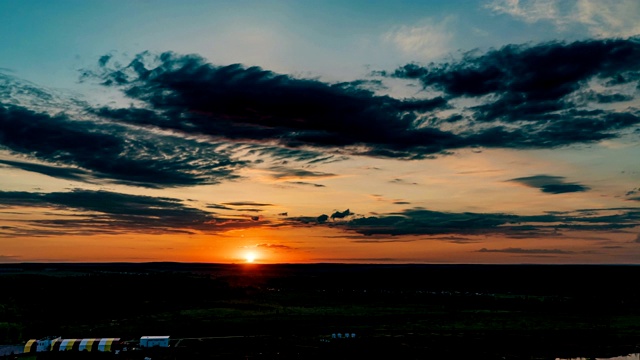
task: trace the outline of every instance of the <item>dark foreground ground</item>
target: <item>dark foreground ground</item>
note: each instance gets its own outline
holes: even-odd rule
[[[390,359],[545,359],[587,357],[611,357],[640,352],[640,266],[418,265],[239,265],[149,263],[141,264],[0,264],[0,344],[21,345],[29,339],[55,335],[65,338],[116,337],[135,340],[145,335],[171,335],[172,347],[152,353],[132,352],[118,355],[120,359],[325,359],[385,358]],[[85,359],[89,355],[68,353],[43,355],[38,358]],[[92,357],[115,358],[113,354],[99,354]]]

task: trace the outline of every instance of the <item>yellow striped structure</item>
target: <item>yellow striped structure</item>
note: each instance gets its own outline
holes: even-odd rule
[[[23,353],[35,352],[36,350],[37,344],[37,340],[35,339],[29,339],[25,345]]]
[[[100,352],[110,352],[115,350],[113,346],[120,343],[120,338],[96,338],[74,339],[65,339],[57,338],[52,340],[41,340],[31,339],[26,342],[24,349],[24,353],[42,352],[51,351],[77,351]]]

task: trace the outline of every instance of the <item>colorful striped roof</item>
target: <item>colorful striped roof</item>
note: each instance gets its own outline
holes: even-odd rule
[[[112,351],[112,346],[119,342],[120,338],[96,338],[74,339],[62,339],[59,338],[51,340],[40,340],[32,339],[27,341],[24,348],[24,353],[36,352],[38,342],[51,341],[51,343],[46,350],[38,350],[41,351],[93,351],[108,352]]]

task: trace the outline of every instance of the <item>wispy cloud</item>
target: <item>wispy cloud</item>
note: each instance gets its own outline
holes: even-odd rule
[[[326,185],[313,183],[300,181],[289,181],[291,182],[286,182],[288,183],[298,185],[310,186],[317,187],[326,187]]]
[[[546,255],[551,254],[556,254],[561,255],[572,254],[575,252],[566,250],[554,249],[530,249],[518,248],[514,248],[492,249],[482,248],[476,251],[478,252],[485,253],[493,252],[491,253],[501,253],[524,254],[532,254],[537,255],[542,254]]]
[[[618,36],[625,37],[640,35],[640,3],[634,0],[617,0],[604,2],[596,0],[578,0],[576,6],[578,11],[571,17],[576,21],[588,27],[592,35],[600,37],[614,37]]]
[[[450,16],[438,21],[431,19],[423,20],[422,23],[411,26],[402,25],[395,28],[383,35],[383,40],[393,44],[406,55],[419,61],[426,61],[435,59],[447,54],[451,51],[451,46],[453,35],[453,26],[454,18]]]
[[[20,262],[22,261],[22,257],[17,256],[5,255],[0,255],[0,263],[15,263]],[[2,232],[0,228],[0,230],[0,235]]]
[[[92,176],[90,172],[81,169],[58,166],[52,164],[48,165],[21,161],[4,160],[0,159],[0,163],[8,166],[9,167],[15,168],[30,172],[38,173],[49,176],[62,179],[75,181],[90,182]]]
[[[337,176],[336,174],[320,172],[304,169],[299,169],[291,168],[283,166],[274,166],[268,169],[271,173],[271,177],[275,179],[284,180],[300,179],[311,178],[320,179],[329,178]],[[298,184],[302,183],[300,182],[293,182]],[[302,182],[303,185],[308,183]]]
[[[239,207],[246,206],[256,206],[260,207],[273,206],[273,204],[265,203],[259,203],[251,201],[238,201],[236,202],[229,202],[223,203],[223,205],[234,206],[241,206]]]
[[[256,244],[255,247],[258,248],[266,249],[276,251],[284,251],[293,250],[296,248],[286,245],[282,244],[262,243],[260,244]]]
[[[590,0],[496,0],[485,3],[485,8],[497,14],[505,14],[529,23],[548,22],[552,24],[560,31],[576,26],[581,26],[586,28],[592,36],[601,37],[628,37],[640,34],[640,3],[634,0],[612,0],[608,1]]]
[[[541,21],[550,21],[554,23],[558,26],[564,25],[567,20],[566,15],[561,15],[560,2],[555,0],[496,0],[485,3],[484,7],[497,14],[506,14],[517,18],[529,23]],[[563,1],[567,3],[572,1]]]

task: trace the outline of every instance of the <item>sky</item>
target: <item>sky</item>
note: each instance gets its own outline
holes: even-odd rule
[[[321,1],[29,0],[0,2],[0,263],[43,262],[118,262],[307,263],[640,264],[640,2],[635,0]]]

